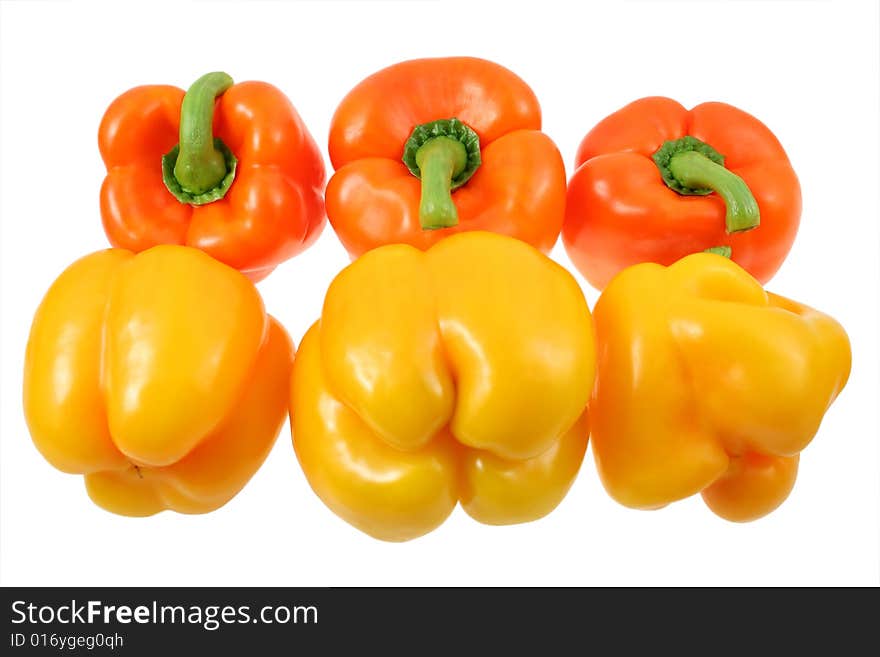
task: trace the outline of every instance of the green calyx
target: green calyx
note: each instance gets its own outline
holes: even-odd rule
[[[163,180],[168,190],[182,203],[187,203],[193,205],[203,205],[223,198],[229,189],[234,179],[237,165],[237,159],[227,146],[218,138],[213,138],[214,148],[222,154],[224,165],[224,175],[220,182],[200,193],[191,192],[183,187],[175,173],[175,166],[179,159],[180,146],[176,145],[166,154],[162,158],[162,164]]]
[[[163,180],[167,189],[179,202],[194,205],[207,204],[223,197],[228,191],[235,177],[237,159],[227,146],[218,138],[213,137],[213,116],[215,100],[233,84],[232,78],[225,73],[216,72],[203,75],[187,91],[182,104],[179,137],[179,143],[162,157]]]
[[[724,200],[726,207],[725,225],[727,233],[743,232],[757,227],[761,221],[758,204],[744,180],[724,167],[724,157],[708,144],[691,136],[686,136],[679,139],[667,141],[653,154],[652,158],[667,186],[682,195],[706,195],[715,192]]]
[[[423,230],[433,230],[455,226],[458,222],[457,210],[451,196],[451,191],[466,183],[481,164],[479,136],[470,127],[455,118],[439,120],[419,125],[414,129],[405,145],[402,160],[412,174],[421,180],[421,194],[419,217]]]
[[[681,153],[692,152],[700,154],[720,167],[724,167],[724,158],[719,152],[709,145],[691,136],[686,136],[679,139],[664,142],[658,150],[651,156],[657,166],[666,185],[681,195],[707,195],[715,191],[710,187],[690,187],[674,175],[670,168],[670,163],[675,156]]]

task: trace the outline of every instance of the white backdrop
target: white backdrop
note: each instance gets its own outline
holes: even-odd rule
[[[880,296],[878,217],[878,2],[645,1],[580,3],[542,2],[179,2],[171,3],[3,2],[0,20],[0,165],[2,324],[0,433],[0,584],[18,585],[877,585],[880,571],[880,452],[878,448],[878,300]],[[654,513],[628,510],[612,501],[599,484],[590,451],[571,493],[551,516],[533,523],[503,528],[479,525],[458,509],[438,531],[404,545],[372,540],[335,517],[311,492],[296,462],[286,426],[265,465],[238,497],[217,512],[195,517],[166,512],[148,519],[119,518],[91,504],[80,478],[55,471],[31,444],[21,411],[21,371],[30,319],[48,285],[72,260],[107,245],[99,219],[98,194],[104,171],[97,148],[97,126],[110,100],[139,83],[168,83],[183,87],[208,70],[226,70],[237,80],[268,80],[287,92],[325,153],[330,118],[341,97],[364,76],[401,59],[457,54],[487,57],[512,69],[532,86],[542,104],[545,131],[557,142],[571,176],[575,150],[582,136],[602,117],[642,95],[670,95],[689,107],[707,99],[730,102],[764,120],[785,146],[801,179],[804,204],[801,230],[788,260],[768,288],[823,310],[842,321],[853,343],[853,376],[802,459],[798,481],[788,501],[771,516],[745,526],[721,521],[695,497]],[[259,286],[269,310],[282,321],[297,343],[319,312],[326,286],[348,259],[329,226],[313,249],[283,265]],[[559,242],[551,255],[573,270]],[[598,295],[578,276],[592,308]]]

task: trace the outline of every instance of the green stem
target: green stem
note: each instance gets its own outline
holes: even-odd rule
[[[701,154],[694,151],[679,152],[672,157],[668,165],[671,172],[682,185],[692,188],[708,188],[720,195],[726,204],[726,233],[735,233],[749,230],[759,226],[759,208],[754,197],[743,179]]]
[[[437,120],[416,126],[405,145],[402,160],[413,175],[421,179],[421,194],[419,217],[422,228],[429,231],[458,225],[457,209],[452,199],[451,192],[467,182],[481,164],[479,137],[470,127],[455,118]]]
[[[163,179],[167,188],[180,202],[198,205],[209,203],[223,197],[228,190],[234,178],[237,159],[220,139],[213,136],[213,118],[216,99],[233,84],[232,78],[224,72],[214,72],[204,75],[191,85],[183,99],[180,116],[179,143],[162,158]]]
[[[723,245],[708,248],[703,251],[705,253],[710,253],[720,255],[726,258],[730,259],[732,256],[732,247]]]
[[[421,199],[419,209],[419,218],[423,229],[432,230],[451,227],[458,224],[457,210],[451,196],[452,180],[464,170],[467,163],[467,152],[462,142],[444,136],[430,139],[416,151],[416,161],[421,173]]]
[[[731,233],[746,231],[757,227],[761,221],[757,202],[743,179],[725,168],[723,156],[710,145],[690,135],[677,139],[664,142],[652,157],[666,185],[679,194],[688,195],[707,195],[715,191],[726,203],[726,232]]]
[[[174,174],[183,189],[193,194],[201,194],[215,187],[225,176],[227,172],[224,155],[219,149],[215,148],[212,129],[215,99],[233,84],[232,78],[223,72],[207,73],[193,83],[187,92],[182,103],[179,138],[180,151],[174,169]]]

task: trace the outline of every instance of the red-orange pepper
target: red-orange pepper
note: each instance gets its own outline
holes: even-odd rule
[[[594,287],[601,290],[617,272],[642,261],[670,265],[688,254],[718,248],[763,284],[779,269],[794,241],[802,209],[799,182],[782,146],[770,130],[756,118],[735,107],[720,102],[707,102],[688,110],[671,98],[649,97],[634,102],[605,118],[586,135],[575,156],[577,169],[568,185],[563,242],[574,264]]]
[[[104,229],[112,245],[137,252],[161,244],[181,244],[196,247],[258,281],[266,276],[281,262],[299,253],[315,240],[325,224],[323,197],[325,170],[322,155],[292,104],[280,90],[265,82],[252,81],[234,84],[226,73],[209,73],[195,82],[186,93],[175,86],[153,85],[135,87],[116,98],[105,113],[99,131],[99,148],[108,172],[101,190],[101,211]]]
[[[415,59],[388,67],[363,80],[342,100],[330,124],[329,154],[336,171],[328,183],[326,197],[328,217],[345,248],[355,257],[382,244],[405,243],[424,250],[451,233],[479,229],[513,236],[547,253],[557,241],[564,214],[566,178],[563,161],[553,141],[541,131],[541,111],[534,93],[525,82],[509,70],[490,61],[468,57]]]

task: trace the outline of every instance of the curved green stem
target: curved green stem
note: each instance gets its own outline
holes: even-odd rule
[[[215,99],[232,85],[232,78],[224,73],[216,72],[204,75],[191,85],[184,98],[181,109],[179,153],[174,169],[175,176],[183,189],[194,194],[201,194],[216,186],[227,173],[224,156],[220,150],[215,148],[212,129]]]
[[[746,231],[757,227],[760,222],[760,214],[757,202],[743,179],[724,167],[724,157],[708,144],[691,136],[665,142],[652,156],[665,183],[677,193],[685,195],[704,195],[715,192],[724,200],[726,207],[726,232],[731,233]]]
[[[720,195],[726,204],[726,233],[747,231],[758,226],[760,218],[757,202],[743,179],[701,154],[694,151],[679,152],[672,157],[669,163],[669,170],[682,185],[692,188],[708,188]]]
[[[184,97],[181,108],[178,145],[163,157],[163,178],[168,189],[181,202],[196,205],[207,203],[222,198],[231,185],[235,172],[236,158],[220,139],[213,136],[213,117],[216,98],[226,91],[233,83],[232,77],[222,72],[214,72],[204,75],[191,85]]]
[[[467,152],[464,145],[458,141],[447,137],[437,137],[428,141],[418,149],[415,158],[421,173],[421,197],[419,209],[419,218],[423,229],[432,230],[455,226],[458,222],[457,209],[451,197],[452,180],[463,171],[467,163]]]

